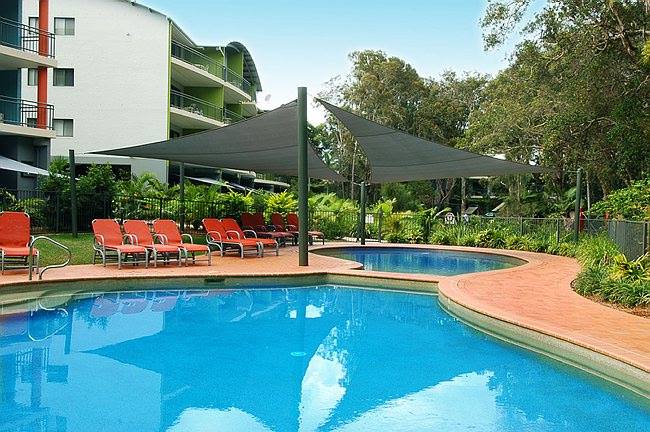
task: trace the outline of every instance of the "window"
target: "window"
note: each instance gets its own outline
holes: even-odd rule
[[[75,34],[75,18],[60,18],[54,17],[54,33],[57,35],[64,35],[69,36]]]
[[[27,85],[30,86],[37,86],[38,84],[38,70],[34,68],[30,68],[29,70],[28,68],[28,80]]]
[[[56,137],[72,137],[73,135],[74,123],[72,119],[53,119],[53,127],[56,133]]]
[[[39,26],[39,18],[37,17],[29,17],[28,20],[28,25],[29,27],[38,28]]]
[[[54,69],[54,86],[74,86],[74,69]]]

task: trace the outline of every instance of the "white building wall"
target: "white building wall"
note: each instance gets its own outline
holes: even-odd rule
[[[132,173],[153,172],[163,181],[167,181],[167,163],[162,161],[82,155],[86,152],[142,144],[166,139],[168,134],[169,38],[169,22],[165,16],[123,0],[50,0],[50,31],[54,32],[54,17],[75,18],[75,36],[56,35],[56,57],[60,68],[75,68],[75,87],[53,87],[53,71],[49,73],[48,101],[55,107],[55,119],[74,119],[74,138],[59,137],[52,141],[52,156],[68,156],[68,149],[74,149],[78,163],[105,163],[131,165]],[[23,0],[23,19],[27,22],[29,16],[38,16],[38,0]],[[27,87],[27,73],[23,73],[23,98],[36,100],[36,87]]]

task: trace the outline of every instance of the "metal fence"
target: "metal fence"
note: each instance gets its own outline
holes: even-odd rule
[[[30,52],[49,57],[54,58],[55,54],[55,35],[51,33],[40,30],[39,28],[31,27],[15,21],[0,17],[0,44],[24,51]]]
[[[464,230],[468,232],[476,232],[492,228],[518,235],[542,237],[558,243],[571,241],[573,237],[573,223],[572,219],[497,217],[473,217],[466,221],[456,219],[451,223],[428,216],[426,212],[392,213],[368,212],[365,220],[366,237],[371,241],[383,241],[399,243],[428,243],[432,235],[442,230]],[[196,231],[201,230],[201,219],[208,217],[239,217],[243,209],[229,207],[226,202],[186,200],[183,204],[176,198],[126,196],[97,194],[77,194],[77,223],[79,231],[91,232],[91,221],[96,218],[137,219],[151,220],[162,218],[178,220],[184,213],[185,230]],[[71,206],[70,195],[66,192],[14,191],[0,190],[0,210],[26,211],[32,216],[33,233],[71,232]],[[609,236],[629,259],[634,259],[649,251],[650,237],[650,221],[639,221],[588,219],[580,221],[580,235],[603,233]],[[328,239],[360,238],[360,212],[345,210],[341,211],[310,211],[310,229],[322,231]]]
[[[23,126],[46,129],[53,129],[53,124],[54,108],[52,105],[19,99],[7,96],[0,95],[0,123],[12,124],[19,126]],[[39,125],[39,119],[43,123]]]

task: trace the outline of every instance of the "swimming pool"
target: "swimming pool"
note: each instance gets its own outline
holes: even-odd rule
[[[318,254],[355,261],[363,264],[365,270],[405,273],[432,274],[444,276],[451,276],[460,274],[510,268],[524,263],[524,261],[511,257],[501,255],[448,250],[399,247],[343,247],[318,249],[313,251]]]
[[[73,299],[61,305],[3,317],[0,323],[0,370],[2,374],[0,430],[43,431],[193,431],[216,430],[268,431],[467,431],[648,431],[650,411],[647,401],[586,373],[520,348],[499,341],[462,324],[439,307],[436,296],[327,285],[321,286],[186,290],[181,282],[165,285],[165,290],[117,293]]]

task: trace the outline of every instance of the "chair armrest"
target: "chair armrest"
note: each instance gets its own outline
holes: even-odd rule
[[[104,247],[104,236],[100,234],[95,234],[94,237],[94,241],[96,245]]]
[[[243,230],[244,234],[250,233],[254,238],[257,238],[257,233],[255,231],[251,230]]]
[[[223,241],[222,237],[220,233],[221,232],[213,231],[208,231],[206,234],[206,240],[209,241],[215,238],[216,237],[218,237],[218,241]]]
[[[123,240],[128,240],[130,244],[134,245],[138,245],[137,237],[135,235],[131,234],[124,234],[123,236]]]
[[[237,238],[240,239],[241,239],[241,236],[239,232],[237,231],[232,230],[228,230],[227,232],[226,230],[226,233],[229,237],[230,239],[230,234],[232,233],[236,234]]]
[[[189,238],[189,242],[191,243],[195,243],[193,241],[193,237],[189,234],[185,233],[180,236],[183,238],[187,236]]]
[[[161,244],[165,245],[166,244],[168,243],[168,239],[166,235],[155,233],[157,234],[153,234],[154,244],[157,238],[158,239],[159,239]]]
[[[287,229],[295,231],[299,231],[298,230],[297,226],[288,224],[286,226]]]
[[[268,227],[264,225],[258,225],[254,227],[254,231],[266,232],[268,231]]]

